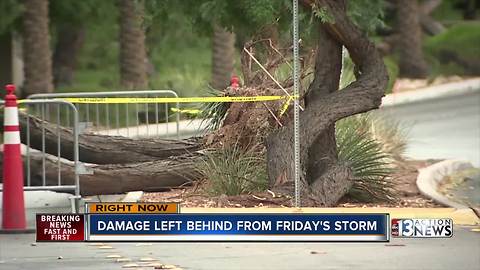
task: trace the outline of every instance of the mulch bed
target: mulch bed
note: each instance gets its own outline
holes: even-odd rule
[[[252,194],[233,196],[225,196],[225,195],[214,197],[208,195],[205,191],[205,184],[200,183],[194,186],[173,189],[165,192],[159,192],[145,193],[142,198],[142,202],[176,202],[180,203],[181,207],[200,207],[211,208],[215,207],[244,208],[267,207],[292,207],[292,195],[282,194],[277,194],[270,191]],[[393,202],[357,202],[350,198],[346,197],[341,200],[337,207],[407,207],[424,208],[443,207],[420,193],[416,185],[416,180],[418,173],[418,169],[430,165],[436,161],[405,161],[393,178],[396,198]]]

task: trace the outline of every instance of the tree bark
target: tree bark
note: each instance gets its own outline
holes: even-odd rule
[[[100,164],[115,164],[134,163],[150,161],[175,156],[186,154],[198,150],[201,145],[196,139],[178,140],[156,139],[134,139],[117,136],[111,136],[91,134],[79,134],[79,155],[80,161],[89,163]],[[42,133],[45,137],[45,151],[52,155],[57,155],[58,137],[60,137],[61,147],[61,157],[65,158],[69,160],[73,160],[73,147],[74,143],[72,130],[62,127],[58,127],[55,125],[32,116],[29,117],[29,124],[25,114],[21,113],[19,119],[21,138],[22,143],[27,144],[27,127],[30,126],[30,147],[37,149],[42,150]]]
[[[24,96],[36,93],[44,93],[53,91],[52,66],[50,46],[48,4],[48,0],[24,0],[23,29],[23,42],[24,64],[25,81],[24,88],[22,92]]]
[[[315,74],[316,81],[312,83],[304,110],[300,116],[301,166],[302,206],[310,204],[328,206],[334,205],[341,197],[347,193],[352,184],[352,174],[350,169],[346,166],[337,162],[333,151],[332,128],[336,121],[348,116],[378,108],[388,81],[388,75],[382,59],[376,49],[374,44],[348,19],[342,1],[323,0],[315,2],[335,19],[333,23],[325,23],[321,25],[327,36],[319,41],[319,46],[324,46],[324,42],[332,42],[320,55],[326,54],[328,48],[333,54],[327,58],[331,63],[317,63]],[[270,183],[274,186],[293,186],[294,172],[293,143],[293,122],[269,136],[266,141],[267,151],[267,164]],[[352,59],[358,70],[357,80],[342,90],[336,91],[338,84],[338,54],[339,46],[333,43],[344,45],[348,50]],[[321,77],[329,78],[327,86],[321,87]],[[301,2],[310,8],[314,2],[305,0]],[[313,160],[312,157],[317,158],[322,156],[327,157],[326,161]],[[331,79],[327,69],[333,74]]]
[[[65,24],[59,24],[57,30],[58,40],[55,48],[53,60],[54,80],[55,87],[64,86],[68,86],[72,84],[77,61],[77,56],[79,51],[83,45],[85,34],[85,29],[81,26]]]
[[[397,8],[397,32],[399,33],[399,37],[397,41],[397,46],[399,54],[399,72],[400,77],[415,78],[426,78],[428,75],[428,67],[423,55],[422,48],[422,37],[420,21],[420,10],[417,0],[396,0]]]
[[[442,2],[442,0],[425,0],[427,1],[423,1],[420,7],[420,22],[423,29],[427,34],[432,35],[436,35],[441,33],[445,31],[445,27],[439,22],[433,19],[430,15]]]
[[[118,165],[96,165],[90,164],[86,166],[93,170],[93,174],[89,175],[80,175],[80,195],[118,194],[133,191],[162,191],[169,188],[180,186],[199,179],[200,177],[195,166],[201,155],[197,153],[193,153],[188,155],[148,162]],[[41,153],[31,153],[30,158],[31,186],[42,186],[42,181],[43,161]],[[57,157],[53,156],[47,154],[45,160],[45,173],[46,185],[58,185],[58,170]],[[63,160],[60,167],[62,185],[75,185],[75,175],[73,162]],[[3,160],[3,152],[0,152],[0,164]],[[26,157],[24,156],[24,165],[26,166]],[[26,167],[23,168],[26,176]]]
[[[315,77],[308,90],[305,100],[307,106],[312,103],[317,99],[321,99],[333,92],[338,90],[339,86],[342,63],[342,45],[331,37],[321,25],[318,31],[318,47],[316,51],[315,73]],[[312,146],[308,151],[308,162],[306,165],[306,173],[311,176],[310,181],[320,177],[332,166],[337,163],[337,151],[335,135],[335,125],[332,124],[317,136]]]
[[[146,68],[147,67],[145,42],[145,32],[143,28],[144,6],[143,0],[134,1],[128,0],[119,0],[120,22],[120,33],[119,37],[120,41],[120,74],[122,87],[123,86],[128,89],[142,89],[148,85]]]
[[[214,30],[212,42],[212,75],[211,86],[215,89],[222,90],[230,85],[230,77],[232,76],[234,68],[234,51],[235,35],[227,30],[217,25],[214,25]]]
[[[446,29],[441,23],[435,20],[430,16],[425,14],[421,14],[420,17],[420,22],[424,31],[428,34],[431,35],[437,35],[443,33]]]
[[[466,20],[474,20],[477,18],[477,14],[476,13],[478,4],[478,0],[466,0],[464,1],[464,5],[463,18]]]
[[[426,0],[421,3],[419,10],[419,21],[421,25],[423,32],[427,34],[432,36],[437,35],[443,33],[446,29],[443,24],[431,17],[431,13],[442,3],[442,0]],[[391,54],[401,41],[401,38],[398,32],[398,29],[389,29],[381,29],[377,32],[380,36],[384,36],[383,41],[377,45],[382,55],[386,55]],[[386,2],[387,8],[392,10],[396,9],[396,6],[393,0],[390,2]]]

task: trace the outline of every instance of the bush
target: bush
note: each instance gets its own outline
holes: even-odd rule
[[[399,74],[399,69],[398,65],[395,60],[391,57],[384,57],[384,62],[386,66],[389,77],[389,81],[385,93],[388,94],[392,93],[392,90],[395,82]]]
[[[448,75],[458,74],[456,75],[466,75],[479,74],[480,64],[480,48],[478,44],[480,44],[480,23],[476,22],[470,22],[468,23],[461,23],[453,26],[443,33],[426,39],[424,45],[424,49],[427,59],[432,63],[435,75],[443,74]]]
[[[259,157],[258,153],[248,150],[244,150],[236,145],[231,147],[225,147],[206,154],[202,162],[198,166],[198,171],[207,179],[208,191],[211,195],[220,195],[224,194],[229,196],[236,195],[258,191],[262,191],[266,190],[268,186],[268,182],[266,174],[266,167],[264,158]]]
[[[207,131],[216,130],[220,128],[227,114],[228,109],[230,105],[229,103],[221,102],[211,102],[207,103],[203,103],[200,109],[201,113],[200,112],[199,116],[202,120],[202,126],[204,126]],[[222,96],[224,92],[213,89],[209,89],[209,96]]]
[[[400,122],[370,113],[366,113],[360,115],[354,116],[345,121],[355,121],[358,129],[362,131],[366,131],[371,138],[380,144],[382,151],[389,155],[393,161],[400,162],[404,161],[403,156],[406,150],[408,142],[408,132],[405,127]]]
[[[336,125],[336,135],[339,160],[350,166],[353,172],[354,179],[354,183],[349,195],[359,200],[367,200],[371,201],[371,197],[381,200],[391,200],[393,196],[392,190],[393,186],[392,181],[392,176],[395,166],[393,165],[394,157],[400,158],[407,145],[399,124],[387,125],[385,121],[368,114],[351,117],[338,121]]]

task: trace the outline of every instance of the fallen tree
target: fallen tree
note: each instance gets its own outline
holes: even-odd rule
[[[117,194],[138,190],[149,191],[159,191],[187,184],[199,178],[195,163],[201,158],[201,153],[197,152],[185,155],[160,160],[130,164],[113,165],[106,165],[86,164],[87,168],[91,170],[94,174],[80,175],[80,195]],[[58,185],[58,172],[60,167],[61,181],[62,185],[75,185],[75,171],[73,162],[66,160],[61,160],[61,166],[58,166],[58,162],[57,157],[47,154],[44,160],[41,152],[33,152],[30,156],[31,186],[42,186],[43,162],[45,159],[45,175],[46,185]],[[24,173],[26,176],[26,158],[24,155]],[[0,152],[0,160],[3,160],[3,152]]]
[[[182,155],[199,150],[201,145],[198,139],[174,140],[152,138],[148,139],[135,139],[118,136],[111,136],[86,133],[79,135],[79,155],[80,161],[95,164],[117,164],[134,163],[152,161],[173,156]],[[42,120],[29,114],[28,124],[26,113],[20,113],[19,122],[22,143],[27,144],[27,128],[30,127],[30,147],[37,149],[42,149],[42,133],[45,137],[45,152],[52,155],[56,156],[58,149],[58,138],[60,138],[60,156],[69,160],[73,160],[74,139],[72,129],[63,127]]]
[[[388,75],[382,59],[375,46],[347,17],[343,1],[333,1],[324,0],[314,2],[320,5],[333,19],[333,23],[322,23],[319,32],[315,71],[315,78],[311,85],[305,98],[305,109],[300,116],[301,162],[302,166],[300,175],[305,204],[332,206],[347,193],[352,184],[352,175],[348,166],[338,162],[334,131],[335,122],[345,117],[377,108],[381,103],[388,80]],[[266,140],[268,172],[271,184],[293,186],[294,172],[293,145],[293,124],[291,121],[288,125],[271,134]],[[349,85],[344,89],[337,91],[341,66],[341,45],[346,47],[356,67],[356,81]],[[307,7],[311,8],[314,1],[305,0],[301,2]]]
[[[340,119],[377,108],[381,103],[388,80],[388,75],[382,59],[375,46],[350,20],[346,14],[344,1],[332,1],[328,0],[316,1],[303,0],[303,6],[309,9],[321,9],[332,18],[331,21],[318,24],[314,78],[306,93],[301,94],[300,102],[304,109],[300,116],[300,154],[301,162],[300,175],[302,199],[302,206],[332,206],[350,190],[354,179],[349,164],[343,164],[338,160],[335,136],[335,123]],[[291,110],[282,116],[277,114],[283,104],[274,102],[266,104],[256,103],[236,103],[229,106],[221,128],[207,137],[206,144],[216,146],[239,145],[245,148],[257,148],[260,156],[265,150],[269,181],[272,189],[293,194],[294,180],[293,122]],[[264,83],[266,75],[261,71],[249,69],[248,55],[241,59],[246,87],[233,91],[238,95],[266,94],[281,95],[282,91],[272,83]],[[342,60],[342,45],[346,47],[355,65],[356,81],[349,85],[344,89],[338,90]],[[280,63],[271,59],[265,63],[265,69],[270,70]],[[245,48],[246,52],[256,51],[254,45]],[[282,83],[284,88],[291,87],[288,80]]]

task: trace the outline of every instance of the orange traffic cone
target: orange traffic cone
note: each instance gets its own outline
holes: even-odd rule
[[[6,86],[7,95],[5,97],[4,128],[4,148],[3,171],[3,195],[2,218],[2,230],[26,230],[26,220],[24,204],[23,175],[23,167],[21,153],[21,146],[19,124],[18,117],[17,98],[14,94],[15,89],[15,85],[10,84]]]

